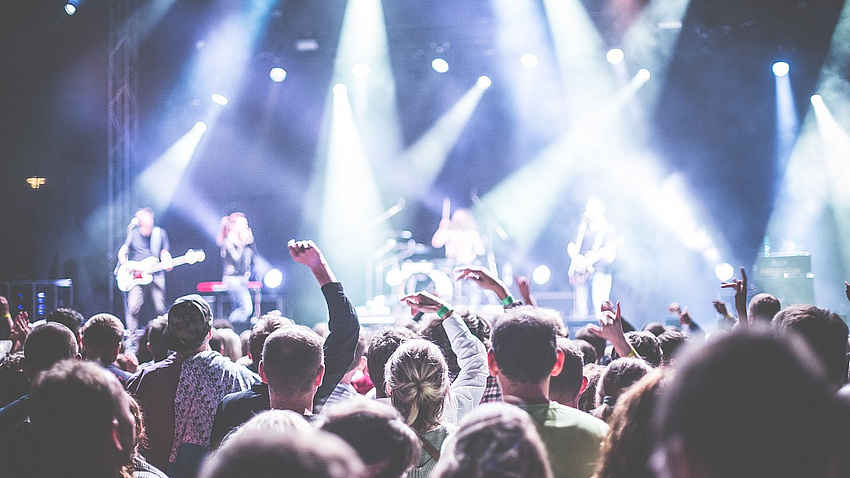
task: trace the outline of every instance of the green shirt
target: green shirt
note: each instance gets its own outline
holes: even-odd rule
[[[609,429],[606,423],[584,412],[553,402],[546,404],[522,404],[518,406],[529,414],[535,423],[548,452],[549,459],[555,478],[590,478],[595,472],[600,455],[601,444]]]

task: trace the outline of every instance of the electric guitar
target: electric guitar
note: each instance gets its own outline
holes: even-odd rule
[[[203,250],[194,250],[190,249],[182,256],[173,258],[170,264],[166,265],[158,261],[156,257],[151,256],[140,261],[129,261],[119,266],[115,274],[118,287],[122,292],[126,292],[136,285],[145,285],[150,284],[153,280],[153,274],[172,267],[187,264],[193,264],[205,261],[205,254]]]
[[[623,235],[616,239],[607,243],[598,249],[589,251],[584,254],[580,254],[577,250],[578,248],[576,244],[571,242],[568,246],[568,254],[571,259],[568,274],[571,285],[584,284],[587,280],[595,271],[595,267],[598,263],[611,264],[615,259],[617,250],[624,242]]]

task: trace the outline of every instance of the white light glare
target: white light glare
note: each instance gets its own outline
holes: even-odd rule
[[[536,285],[544,285],[550,280],[551,276],[551,271],[549,267],[545,265],[540,265],[536,267],[532,273],[532,279]]]
[[[64,7],[65,12],[70,16],[74,15],[77,9],[75,5],[71,3],[67,3]]]
[[[732,265],[728,263],[723,263],[716,266],[715,271],[716,277],[721,281],[727,281],[733,278],[734,274],[734,269]]]
[[[265,274],[263,278],[263,282],[266,287],[270,289],[274,289],[278,287],[282,284],[283,278],[282,272],[276,268],[272,268]]]
[[[338,83],[334,85],[333,90],[334,94],[339,95],[343,95],[347,93],[347,88],[345,84],[341,83]]]
[[[279,67],[275,67],[270,70],[269,75],[272,81],[279,83],[285,80],[287,73],[283,68]]]
[[[773,72],[776,77],[782,77],[786,76],[789,72],[790,68],[789,64],[783,61],[780,61],[773,64],[772,69]]]
[[[211,95],[211,100],[215,103],[219,105],[224,106],[228,104],[228,99],[224,96],[220,94],[216,93]]]
[[[530,69],[537,67],[539,63],[539,60],[537,56],[531,53],[523,54],[520,60],[523,67]]]
[[[387,272],[385,281],[388,285],[392,287],[396,287],[400,285],[404,282],[404,274],[401,270],[397,268],[393,268]]]
[[[621,63],[624,59],[624,53],[621,49],[617,48],[612,48],[606,53],[606,57],[607,61],[611,64],[617,64]]]
[[[477,81],[478,86],[485,89],[488,88],[492,85],[492,82],[490,78],[486,76],[480,76]]]
[[[816,94],[811,96],[811,101],[813,105],[821,106],[825,104],[824,103],[822,96],[818,94]]]
[[[444,73],[449,70],[449,66],[448,62],[444,59],[440,58],[436,58],[432,60],[431,65],[434,70],[439,73]]]
[[[370,75],[371,70],[370,66],[364,63],[356,63],[352,68],[352,73],[355,77],[360,78],[364,78]]]
[[[201,133],[203,133],[207,131],[207,125],[205,122],[199,121],[201,122],[197,122],[194,126],[194,129]]]
[[[651,74],[649,70],[647,69],[640,69],[637,73],[637,77],[640,81],[647,82],[651,78]]]

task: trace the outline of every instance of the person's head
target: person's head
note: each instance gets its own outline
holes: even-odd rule
[[[408,426],[395,408],[375,401],[350,401],[328,408],[323,414],[323,419],[319,429],[333,433],[343,439],[356,450],[366,467],[370,477],[381,478],[402,478],[415,465],[419,462],[421,451],[420,441],[416,433]]]
[[[130,461],[134,452],[136,436],[135,420],[131,412],[129,398],[119,382],[111,373],[96,364],[74,360],[67,360],[58,363],[35,378],[29,400],[29,412],[34,438],[39,447],[40,458],[48,474],[67,476],[88,476],[95,477],[116,476],[119,469]]]
[[[661,395],[656,415],[658,445],[652,463],[659,478],[675,477],[738,478],[758,476],[783,477],[826,477],[846,443],[837,432],[846,433],[847,425],[840,412],[840,406],[820,362],[804,344],[792,336],[784,337],[760,329],[726,334],[684,354],[671,381]]]
[[[81,328],[85,320],[84,316],[77,310],[69,308],[57,308],[46,315],[45,319],[48,322],[56,322],[64,325],[68,327],[81,344]]]
[[[662,364],[669,365],[679,352],[688,344],[689,340],[688,336],[677,330],[668,330],[657,337],[662,351]]]
[[[561,372],[557,375],[551,377],[549,385],[549,395],[550,399],[559,403],[576,408],[578,399],[581,391],[586,382],[583,373],[584,362],[583,353],[574,342],[562,337],[557,337],[557,347],[564,355],[564,363]]]
[[[621,358],[611,362],[602,373],[597,384],[596,394],[598,407],[594,413],[597,418],[608,421],[621,395],[651,370],[650,366],[645,361],[635,358]]]
[[[152,228],[154,224],[155,215],[153,209],[146,207],[137,210],[134,216],[134,218],[138,220],[138,224],[141,229],[146,230]]]
[[[611,429],[603,444],[598,472],[595,478],[618,478],[622,477],[639,478],[655,478],[649,465],[649,459],[653,450],[653,442],[651,438],[653,434],[654,418],[653,412],[658,400],[659,391],[665,378],[665,369],[656,369],[649,372],[620,397],[619,402],[609,422]]]
[[[27,337],[24,352],[24,359],[27,373],[32,379],[39,373],[49,369],[55,364],[63,360],[79,358],[79,353],[77,341],[70,329],[63,325],[58,323],[47,322],[33,329]]]
[[[438,345],[445,356],[449,369],[450,376],[455,377],[459,373],[460,368],[457,362],[457,357],[451,347],[450,341],[441,320],[436,315],[421,332],[424,338]],[[490,324],[480,316],[462,308],[461,310],[455,310],[455,314],[459,316],[466,324],[470,331],[489,349],[491,328]]]
[[[341,439],[330,433],[310,428],[292,434],[292,430],[276,428],[249,430],[227,441],[203,463],[198,477],[203,478],[226,478],[241,477],[264,478],[366,478],[365,469],[355,450]]]
[[[210,306],[201,296],[194,294],[179,297],[168,311],[167,323],[162,336],[162,342],[165,347],[185,355],[194,353],[201,348],[206,346],[211,334],[213,318]]]
[[[474,228],[476,223],[475,218],[472,212],[468,209],[463,208],[459,208],[454,211],[451,217],[451,223],[455,228],[464,229]]]
[[[779,299],[772,295],[767,293],[761,293],[754,296],[750,301],[748,307],[748,318],[750,322],[761,322],[767,324],[771,322],[773,318],[781,309]]]
[[[607,340],[591,332],[592,327],[589,325],[585,325],[576,332],[575,337],[578,340],[583,340],[592,345],[595,351],[596,358],[595,362],[597,362],[605,356],[606,341]]]
[[[492,348],[488,356],[491,375],[497,376],[501,382],[508,381],[526,384],[541,384],[547,381],[551,375],[558,375],[564,360],[563,354],[558,351],[556,343],[556,331],[552,322],[541,309],[530,307],[520,307],[509,311],[497,318],[494,324],[492,334]]]
[[[663,353],[658,339],[652,332],[638,332],[634,331],[625,333],[626,339],[629,343],[637,352],[643,360],[654,367],[659,366],[663,359]],[[620,358],[614,349],[611,353],[611,358],[614,359]]]
[[[299,413],[289,410],[273,410],[264,411],[255,415],[250,419],[227,435],[223,440],[220,446],[223,446],[232,440],[238,440],[242,435],[271,430],[286,430],[295,433],[299,433],[305,430],[312,430],[312,425]]]
[[[597,363],[596,349],[588,342],[582,339],[576,339],[572,341],[581,351],[583,355],[583,364],[586,365],[590,363]]]
[[[150,321],[147,326],[147,330],[148,328],[146,347],[150,352],[154,361],[158,362],[167,358],[169,352],[167,347],[163,344],[162,339],[163,332],[167,325],[167,316],[161,316]]]
[[[252,328],[249,340],[249,353],[255,370],[259,371],[259,364],[262,358],[263,347],[266,339],[272,332],[286,325],[294,325],[293,321],[278,314],[265,314],[259,318],[257,322]]]
[[[269,335],[265,341],[259,366],[260,375],[269,385],[270,390],[276,395],[292,397],[309,397],[311,403],[317,389],[321,385],[324,373],[323,342],[319,336],[308,327],[300,325],[290,325],[281,328]]]
[[[444,445],[444,452],[431,476],[437,478],[549,478],[553,476],[545,446],[533,422],[527,413],[517,407],[502,403],[488,403],[480,406],[468,414],[461,420],[457,431],[449,437]]]
[[[417,431],[424,432],[439,424],[443,412],[445,398],[450,385],[447,366],[441,351],[435,344],[423,339],[412,339],[401,344],[387,362],[384,373],[387,391],[394,407],[398,409],[407,424]]]
[[[242,352],[241,341],[238,335],[232,328],[222,328],[216,329],[219,335],[219,339],[222,345],[222,355],[230,358],[234,362],[235,362],[242,357]]]
[[[408,328],[402,327],[389,327],[378,331],[373,335],[366,353],[367,359],[367,368],[378,398],[387,398],[384,376],[385,366],[388,360],[402,343],[409,340],[420,338],[420,336]]]
[[[848,327],[841,317],[827,309],[821,308],[811,305],[793,305],[775,314],[772,324],[782,333],[790,331],[801,335],[815,354],[823,362],[829,377],[838,388],[847,381],[848,367],[847,355]]]
[[[101,313],[93,316],[87,321],[82,331],[84,353],[87,359],[94,360],[107,364],[114,362],[119,352],[124,335],[124,326],[120,320],[116,316],[106,313]]]
[[[583,375],[586,385],[584,389],[580,394],[578,402],[578,409],[590,414],[596,407],[596,395],[597,387],[601,374],[605,367],[596,363],[591,363],[584,366],[583,371]]]
[[[662,323],[658,322],[650,322],[645,324],[642,330],[646,332],[650,332],[657,337],[661,335],[666,329]]]

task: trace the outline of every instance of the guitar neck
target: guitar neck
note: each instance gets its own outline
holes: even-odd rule
[[[174,267],[186,264],[188,260],[185,255],[184,256],[180,256],[172,259],[170,266]],[[162,271],[166,269],[162,262],[158,262],[150,267],[149,273],[154,273]]]

